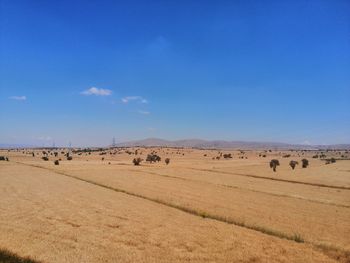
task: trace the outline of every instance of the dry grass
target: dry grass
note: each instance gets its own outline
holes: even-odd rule
[[[10,153],[10,162],[0,163],[0,233],[0,246],[20,255],[27,255],[44,262],[136,262],[181,262],[185,261],[200,262],[349,262],[350,213],[349,179],[350,161],[340,161],[333,165],[324,166],[317,160],[312,160],[309,169],[296,169],[294,174],[283,165],[289,161],[283,159],[275,174],[266,166],[267,160],[253,156],[258,153],[248,152],[248,160],[237,159],[235,151],[233,160],[212,161],[209,155],[214,155],[214,151],[201,151],[189,149],[178,150],[186,155],[171,153],[172,149],[159,149],[159,155],[172,160],[169,166],[163,164],[143,164],[137,168],[130,162],[134,157],[128,154],[106,155],[103,162],[97,152],[90,155],[73,155],[73,161],[62,161],[59,166],[54,166],[53,162],[44,162],[40,158],[18,153]],[[141,149],[143,157],[148,153],[148,149]],[[278,153],[270,153],[275,158]]]
[[[56,173],[72,178],[91,184],[108,189],[113,191],[122,193],[157,203],[166,206],[177,209],[183,212],[189,213],[189,214],[201,217],[215,220],[229,224],[231,224],[253,230],[269,235],[285,239],[294,241],[299,243],[303,243],[304,239],[300,235],[296,233],[291,235],[281,232],[265,227],[254,225],[249,225],[242,221],[238,221],[234,219],[213,214],[208,213],[208,212],[179,205],[173,203],[167,202],[161,199],[156,199],[152,198],[132,192],[121,189],[116,188],[93,181],[70,175],[64,172],[54,171]],[[34,165],[29,166],[45,169],[44,167]]]
[[[299,233],[306,241],[315,243],[322,242],[334,243],[339,246],[345,246],[350,243],[347,234],[350,228],[347,218],[350,218],[350,211],[341,207],[323,203],[312,202],[298,198],[269,195],[240,189],[232,189],[210,184],[176,179],[133,172],[126,169],[104,166],[96,170],[88,164],[86,168],[81,167],[77,170],[58,170],[58,171],[84,180],[139,196],[146,199],[155,200],[164,204],[180,207],[182,209],[198,211],[212,217],[220,218],[237,224],[243,222],[250,228],[258,226],[263,229],[270,229],[278,233],[283,233],[291,238],[295,233]],[[309,188],[298,193],[294,187],[297,197]]]

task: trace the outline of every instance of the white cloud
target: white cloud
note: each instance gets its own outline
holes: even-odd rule
[[[12,96],[8,98],[15,100],[22,101],[23,101],[27,99],[26,96]]]
[[[140,110],[137,112],[143,115],[148,115],[151,113],[148,111],[144,111]]]
[[[142,97],[140,96],[129,96],[125,97],[121,99],[123,103],[127,103],[131,101],[137,101],[145,104],[149,102],[148,101]]]
[[[91,95],[104,96],[108,96],[112,94],[112,91],[108,89],[102,89],[102,88],[100,89],[95,87],[91,87],[91,88],[80,93],[83,95]]]

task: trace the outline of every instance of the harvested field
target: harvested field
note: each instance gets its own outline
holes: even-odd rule
[[[311,159],[312,152],[306,153],[311,165],[303,170],[300,166],[293,170],[288,166],[289,161],[302,159],[293,151],[288,159],[280,157],[287,152],[271,152],[267,158],[259,157],[260,151],[250,151],[243,154],[248,159],[240,159],[241,151],[231,151],[233,159],[212,160],[218,154],[217,150],[158,148],[138,148],[139,156],[144,159],[149,152],[156,150],[163,160],[152,164],[143,161],[140,166],[133,166],[132,161],[136,148],[129,149],[107,150],[103,161],[100,152],[72,154],[73,158],[70,162],[60,152],[57,157],[49,155],[49,161],[41,160],[42,154],[40,150],[28,151],[0,151],[0,155],[9,156],[9,162],[0,161],[0,233],[0,248],[22,257],[44,262],[181,262],[185,261],[206,262],[349,262],[350,255],[350,160],[341,160],[326,166],[323,161]],[[274,174],[267,163],[273,158],[278,158],[281,163]],[[163,161],[167,156],[172,161],[167,166]],[[53,164],[58,158],[62,159],[58,165]]]

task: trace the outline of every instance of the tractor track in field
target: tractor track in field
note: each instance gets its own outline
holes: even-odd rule
[[[313,183],[298,181],[285,179],[268,177],[266,176],[261,176],[249,174],[236,173],[217,170],[196,168],[186,167],[186,169],[209,172],[214,173],[219,173],[224,174],[241,176],[259,179],[266,180],[277,181],[282,182],[295,184],[299,184],[317,187],[331,188],[336,189],[346,190],[350,190],[350,187],[344,186],[329,185],[325,184]]]
[[[340,204],[332,202],[326,202],[314,199],[312,199],[296,196],[285,194],[280,194],[274,193],[258,190],[241,187],[232,185],[224,184],[217,184],[205,181],[203,181],[181,177],[169,175],[161,174],[155,172],[147,171],[129,170],[127,171],[133,172],[149,174],[167,178],[175,179],[185,181],[192,182],[201,183],[214,186],[227,188],[232,189],[236,189],[258,193],[278,197],[297,199],[309,202],[320,204],[333,206],[346,208],[350,208],[350,205]]]

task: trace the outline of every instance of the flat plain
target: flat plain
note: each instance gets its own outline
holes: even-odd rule
[[[314,151],[222,150],[154,147],[150,148],[135,147],[103,149],[94,151],[71,151],[72,161],[66,158],[67,149],[46,149],[0,150],[0,156],[7,156],[9,161],[0,161],[0,250],[12,252],[19,257],[27,257],[40,262],[246,262],[350,262],[350,163],[347,151],[328,151],[324,153],[328,158],[335,157],[336,163],[326,164],[324,160],[311,157],[321,153]],[[160,162],[151,163],[144,161],[151,151],[163,158]],[[278,159],[280,163],[275,173],[269,166],[270,159]],[[292,159],[300,162],[293,171],[288,164]],[[309,159],[309,166],[302,169],[300,161],[304,158]],[[145,159],[136,167],[131,161],[138,157]],[[47,152],[48,161],[43,160],[43,150]],[[232,158],[222,158],[227,153],[232,153]],[[164,163],[165,157],[170,159],[169,166]],[[60,159],[58,166],[53,162]]]

